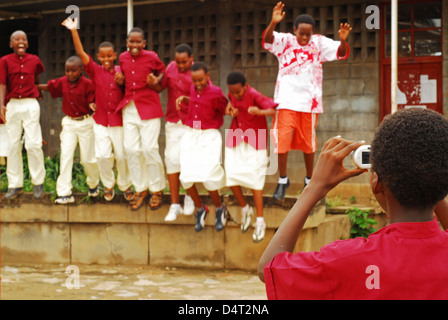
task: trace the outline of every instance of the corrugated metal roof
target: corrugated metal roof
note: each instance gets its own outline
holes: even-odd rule
[[[119,7],[127,7],[127,0],[78,0],[74,1],[72,0],[68,1],[54,0],[18,0],[14,1],[10,0],[5,0],[0,2],[0,20],[29,17],[41,17],[46,14],[61,12],[65,12],[66,8],[70,5],[76,5],[81,10],[92,10],[104,8]],[[172,2],[192,1],[190,0],[133,0],[134,7],[139,5],[148,4],[152,4]]]

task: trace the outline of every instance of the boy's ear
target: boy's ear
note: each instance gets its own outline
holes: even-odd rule
[[[143,47],[146,48],[147,41],[145,39],[143,42]]]
[[[371,189],[374,194],[376,194],[384,192],[384,188],[383,184],[380,180],[378,174],[372,170],[370,180]]]

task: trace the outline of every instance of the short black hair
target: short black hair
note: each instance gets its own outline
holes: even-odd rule
[[[73,63],[80,67],[81,69],[83,66],[83,65],[81,60],[79,56],[73,56],[69,57],[66,61],[66,65],[68,63]]]
[[[227,83],[228,85],[232,85],[240,83],[243,87],[246,83],[246,78],[242,72],[238,71],[233,71],[229,73],[227,77]]]
[[[113,48],[111,49],[115,50],[115,47],[111,42],[107,41],[103,41],[105,42],[101,42],[98,47],[99,48]]]
[[[190,58],[192,54],[192,48],[187,44],[183,43],[176,46],[175,51],[177,53],[187,53]]]
[[[208,69],[207,65],[203,62],[199,61],[200,62],[196,62],[190,67],[190,71],[192,72],[202,70],[205,72],[203,73],[208,73]]]
[[[315,19],[311,16],[307,14],[302,14],[298,16],[297,15],[296,21],[295,19],[294,25],[297,29],[300,23],[312,24],[313,28],[314,29],[316,25]]]
[[[436,112],[431,110],[418,108],[411,108],[397,111],[392,115],[387,116],[377,130],[371,148],[371,158],[372,170],[377,173],[380,181],[385,183],[392,194],[399,202],[403,206],[407,208],[422,209],[430,208],[446,197],[448,193],[448,119]]]
[[[129,32],[127,37],[129,37],[130,34],[136,32],[134,33],[139,33],[141,34],[143,39],[145,39],[145,35],[144,31],[140,28],[139,27],[136,27],[132,28]]]

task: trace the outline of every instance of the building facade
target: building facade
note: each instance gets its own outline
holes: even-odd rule
[[[348,22],[353,28],[348,40],[351,50],[349,58],[345,61],[324,63],[323,101],[324,113],[319,117],[317,134],[319,149],[327,139],[338,134],[349,139],[371,141],[377,126],[390,109],[390,2],[374,0],[316,0],[311,2],[303,0],[284,0],[286,16],[276,31],[292,32],[294,19],[298,14],[307,13],[313,16],[317,23],[316,32],[337,40],[340,22]],[[134,25],[142,28],[146,32],[147,49],[155,51],[166,65],[173,59],[175,45],[183,42],[192,46],[196,61],[205,61],[210,68],[212,81],[227,92],[226,77],[230,71],[238,70],[243,72],[252,86],[268,96],[273,96],[278,67],[277,59],[261,47],[261,37],[271,18],[272,9],[277,1],[255,0],[238,1],[234,0],[136,1],[134,3]],[[432,108],[444,114],[448,113],[448,61],[447,48],[448,2],[440,0],[411,0],[399,2],[399,69],[398,98],[399,108],[416,106]],[[34,9],[20,4],[26,2],[19,0],[8,4],[0,4],[0,27],[1,55],[9,53],[9,34],[16,29],[23,29],[28,33],[30,40],[30,52],[38,54],[47,68],[40,80],[43,82],[64,75],[64,61],[75,53],[70,33],[60,23],[70,15],[59,1],[35,1]],[[103,41],[110,41],[115,45],[118,54],[126,50],[127,18],[125,0],[117,1],[71,1],[80,8],[80,34],[86,51],[95,58],[98,44]],[[54,100],[46,96],[41,102],[43,135],[46,142],[45,151],[47,156],[53,156],[59,149],[59,137],[62,114],[60,100]],[[305,169],[301,152],[290,152],[288,166],[288,175],[299,184],[303,179]],[[367,183],[367,177],[357,177],[350,182]],[[163,155],[164,143],[164,134],[163,129],[159,141]],[[222,132],[229,127],[231,119],[227,117]],[[268,177],[267,182],[276,182],[277,174]],[[165,109],[166,93],[161,93],[162,103]],[[16,19],[8,19],[14,12]]]

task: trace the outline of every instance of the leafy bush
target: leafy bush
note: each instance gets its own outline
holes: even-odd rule
[[[60,153],[59,153],[52,158],[45,158],[45,162],[46,176],[44,184],[44,191],[52,194],[52,198],[56,197],[56,182],[59,175]],[[73,192],[78,193],[84,193],[88,192],[89,188],[86,182],[86,176],[83,168],[80,162],[75,160],[73,165],[72,176]],[[24,182],[24,192],[33,192],[33,187],[28,167],[28,161],[26,151],[23,154]],[[8,186],[8,182],[6,174],[6,166],[2,165],[0,166],[1,176],[1,192],[3,193],[7,191]]]
[[[350,232],[351,238],[362,237],[366,238],[372,233],[378,231],[371,226],[378,223],[373,219],[369,219],[369,210],[363,210],[356,208],[351,208],[346,211],[352,225]]]

